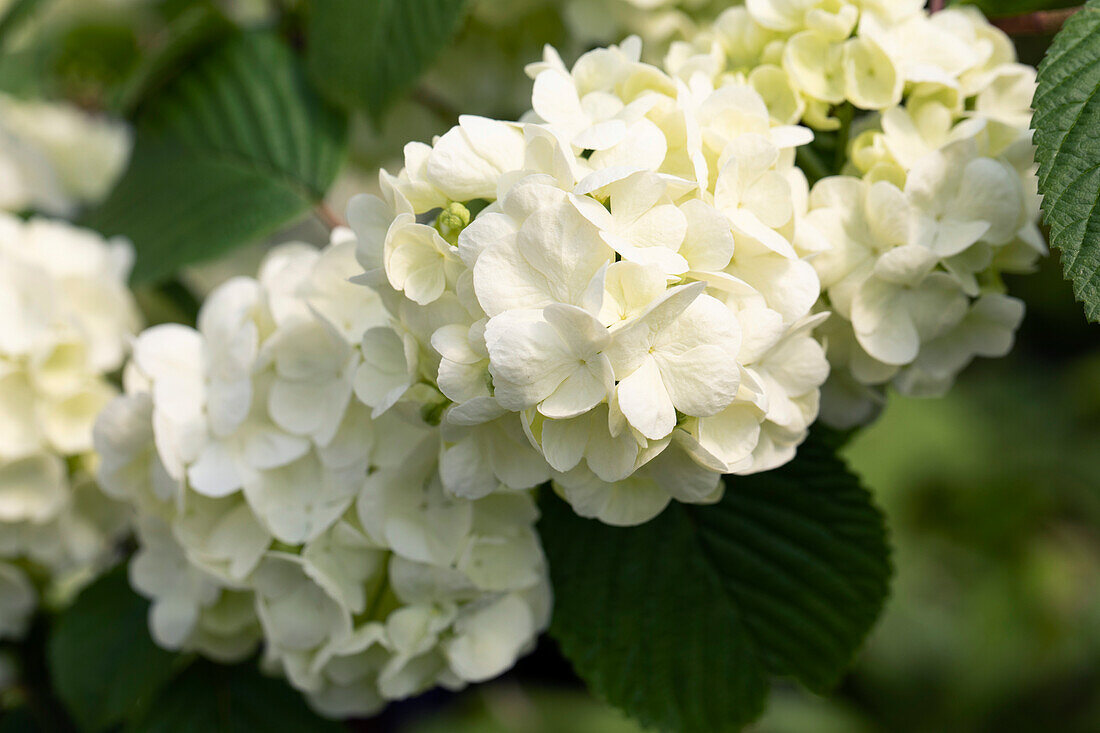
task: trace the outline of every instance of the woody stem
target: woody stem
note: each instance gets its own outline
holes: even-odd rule
[[[1070,17],[1082,9],[1081,7],[1058,10],[1040,11],[1026,14],[997,19],[991,22],[1009,35],[1044,35],[1056,33]]]

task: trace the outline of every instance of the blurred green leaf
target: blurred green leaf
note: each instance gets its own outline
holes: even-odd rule
[[[145,718],[127,728],[132,733],[335,733],[344,729],[338,723],[323,720],[310,711],[299,694],[282,681],[261,676],[252,663],[229,667],[201,661],[195,663],[157,698]]]
[[[404,733],[644,733],[644,729],[615,709],[594,699],[582,690],[568,690],[530,685],[521,686],[503,681],[479,686],[459,699],[458,703],[414,723]]]
[[[1064,8],[1072,8],[1081,4],[1081,0],[961,0],[953,3],[957,6],[976,6],[990,18],[1008,18],[1012,15],[1021,15],[1025,13],[1032,13],[1038,10],[1058,10]]]
[[[464,13],[466,0],[312,0],[308,33],[307,64],[312,77],[320,89],[334,100],[347,107],[364,109],[377,121],[394,101],[414,86],[421,74],[450,42]]]
[[[13,710],[4,710],[0,711],[0,733],[42,733],[41,727],[36,724],[28,708],[24,707],[20,707]]]
[[[171,82],[180,71],[187,68],[194,60],[233,34],[235,27],[219,8],[208,2],[194,2],[169,21],[157,43],[146,54],[116,93],[117,98],[115,105],[127,116],[132,116],[142,101]]]
[[[1077,298],[1084,304],[1086,315],[1090,320],[1100,321],[1100,140],[1095,133],[1100,127],[1100,0],[1090,0],[1083,11],[1071,18],[1056,38],[1046,58],[1039,68],[1038,89],[1034,100],[1037,159],[1040,165],[1039,183],[1046,223],[1051,227],[1051,243],[1061,250],[1065,276],[1072,281]]]
[[[65,611],[56,624],[49,641],[48,654],[54,686],[72,717],[84,731],[103,731],[128,721],[141,714],[160,690],[176,675],[187,659],[157,647],[147,633],[148,603],[131,590],[124,566],[119,566],[83,591],[72,606]]]
[[[71,19],[37,28],[30,37],[15,48],[0,53],[0,90],[26,98],[65,98],[92,108],[103,107],[111,90],[129,75],[138,62],[140,52],[135,28],[126,22],[109,16]]]
[[[708,733],[738,729],[761,714],[771,677],[791,677],[818,691],[833,686],[883,607],[891,572],[883,519],[859,481],[834,454],[831,441],[813,437],[800,449],[797,459],[781,469],[751,477],[728,477],[724,499],[714,506],[671,505],[658,518],[636,528],[615,528],[578,517],[565,503],[547,494],[543,502],[542,534],[549,560],[556,599],[551,631],[592,691],[647,725],[675,731]]]
[[[56,38],[42,39],[38,43],[47,47],[50,58],[49,72],[59,94],[78,102],[85,102],[88,106],[97,107],[106,103],[112,89],[123,82],[137,65],[141,54],[135,29],[127,24],[91,21],[71,26]]]
[[[209,53],[146,104],[138,118],[135,147],[128,170],[106,203],[91,213],[86,223],[107,235],[125,234],[134,242],[137,253],[134,282],[160,280],[185,265],[220,255],[239,245],[262,238],[299,217],[321,201],[337,173],[344,154],[346,120],[311,91],[291,51],[271,34],[254,33],[234,36]]]
[[[8,35],[30,16],[37,8],[41,0],[15,0],[5,12],[0,12],[0,48],[2,48],[7,39]]]
[[[1006,17],[1044,10],[1059,9],[1076,6],[1081,4],[1080,0],[961,0],[953,5],[974,5],[979,7],[987,17],[993,18]]]
[[[24,98],[44,96],[49,89],[47,81],[48,67],[48,60],[38,47],[8,52],[0,52],[0,91]]]

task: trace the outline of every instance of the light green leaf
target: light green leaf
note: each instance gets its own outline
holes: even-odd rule
[[[6,43],[8,35],[15,30],[33,14],[41,0],[15,0],[8,5],[7,11],[0,10],[0,48]]]
[[[339,724],[319,718],[308,708],[297,691],[293,690],[282,680],[263,677],[258,673],[254,662],[231,667],[219,666],[203,660],[194,664],[157,698],[144,719],[127,729],[134,733],[337,733],[344,729]]]
[[[135,147],[129,168],[108,200],[85,222],[106,235],[124,234],[134,242],[138,256],[133,279],[137,282],[161,279],[185,265],[222,254],[236,246],[258,240],[301,216],[322,200],[342,163],[347,120],[321,100],[308,85],[291,51],[272,34],[254,33],[234,37],[213,50],[144,105],[138,120]]]
[[[813,437],[787,467],[752,477],[728,477],[725,498],[713,507],[673,504],[656,519],[639,527],[620,529],[577,517],[566,504],[549,494],[544,497],[541,531],[549,559],[556,600],[551,632],[592,690],[647,726],[687,733],[714,733],[739,729],[761,714],[771,678],[790,677],[817,691],[835,684],[881,610],[888,591],[890,564],[883,520],[868,494],[834,453],[834,437]]]
[[[82,731],[103,731],[123,723],[142,713],[162,687],[170,681],[189,660],[155,646],[147,631],[148,603],[132,591],[128,583],[125,568],[120,566],[83,591],[72,606],[63,613],[54,628],[47,648],[54,687]]]
[[[463,16],[466,0],[312,0],[308,35],[307,62],[312,77],[320,88],[334,100],[347,107],[365,109],[376,121],[382,116],[390,104],[410,89],[435,58],[450,42]]]
[[[1100,137],[1096,134],[1100,127],[1100,0],[1090,0],[1083,11],[1071,18],[1057,37],[1039,70],[1038,89],[1034,102],[1037,158],[1040,165],[1039,182],[1046,222],[1050,227],[1052,244],[1061,250],[1065,276],[1072,281],[1076,296],[1084,305],[1086,316],[1093,321],[1100,321]]]

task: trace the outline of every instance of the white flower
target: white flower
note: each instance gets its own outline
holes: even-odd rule
[[[472,265],[474,290],[480,307],[492,318],[507,310],[537,308],[557,303],[583,307],[590,304],[595,279],[612,259],[612,249],[601,238],[599,229],[582,214],[568,194],[540,177],[523,180],[501,202],[501,214],[491,213],[471,224],[460,236],[459,247],[466,261]]]
[[[455,424],[453,418],[455,407],[448,413],[450,424],[445,424],[443,432],[444,446],[440,461],[440,471],[443,484],[449,492],[462,497],[474,499],[483,497],[502,487],[519,490],[532,488],[548,481],[551,472],[542,455],[528,441],[522,430],[520,418],[507,414],[471,425]]]
[[[965,314],[967,302],[961,287],[949,275],[942,273],[930,273],[912,280],[906,276],[901,276],[902,283],[890,276],[871,277],[862,286],[853,303],[852,324],[861,346],[873,357],[887,364],[900,365],[909,363],[917,357],[923,342],[937,337],[956,324]]]
[[[583,414],[605,400],[610,394],[615,382],[610,360],[605,352],[613,340],[606,327],[592,315],[580,308],[563,304],[551,304],[540,310],[509,310],[487,321],[485,335],[496,398],[502,407],[516,412],[537,406],[542,415],[553,418],[569,418]]]
[[[799,331],[820,293],[819,276],[793,245],[807,193],[805,180],[793,165],[793,148],[813,140],[809,130],[776,121],[758,90],[739,80],[713,81],[681,67],[676,78],[641,60],[638,38],[629,38],[621,46],[592,50],[569,70],[551,48],[527,70],[534,80],[531,111],[520,124],[467,118],[431,145],[407,145],[404,169],[396,176],[381,173],[382,198],[353,198],[347,214],[358,238],[357,255],[364,272],[354,280],[374,290],[389,313],[392,329],[368,333],[355,391],[377,414],[419,406],[421,416],[443,422],[439,480],[447,493],[469,499],[531,488],[554,476],[579,511],[620,523],[644,521],[669,500],[702,501],[713,498],[719,472],[732,466],[698,451],[679,448],[677,426],[719,415],[739,402],[756,400],[746,414],[745,459],[758,469],[788,461],[816,413],[822,369],[801,370],[818,384],[778,377],[764,384],[750,373],[742,341],[743,319],[766,319],[773,346]],[[805,361],[803,351],[775,348],[770,373],[784,375],[783,358]],[[657,467],[677,464],[695,481],[652,479]],[[637,495],[626,507],[605,497]],[[651,478],[631,480],[642,469]],[[766,391],[776,393],[770,411]]]
[[[921,353],[912,365],[901,372],[897,379],[898,388],[908,394],[927,396],[941,396],[950,388],[956,377],[975,357],[998,358],[1007,355],[1013,346],[1015,334],[1024,316],[1024,303],[1018,299],[998,293],[987,293],[972,304],[967,314],[949,331],[923,345]]]
[[[704,283],[674,287],[636,319],[616,332],[611,353],[611,363],[619,381],[616,394],[619,407],[627,421],[650,440],[665,438],[675,426],[676,413],[699,417],[715,414],[731,402],[737,391],[740,377],[735,358],[740,345],[739,326],[727,307],[703,293]]]
[[[168,649],[195,649],[219,661],[236,661],[252,653],[259,639],[257,620],[247,597],[226,587],[215,578],[189,562],[183,546],[173,537],[167,525],[153,517],[142,517],[137,526],[140,547],[129,565],[130,582],[136,590],[152,600],[149,617],[150,630],[155,641]]]
[[[898,389],[913,394],[943,394],[959,371],[976,355],[1004,353],[1022,314],[1017,303],[995,291],[998,271],[1025,271],[1045,248],[1034,228],[1038,214],[1029,193],[1035,184],[1027,111],[1034,79],[1020,72],[1001,35],[972,12],[950,11],[930,19],[918,14],[900,20],[878,17],[865,27],[900,60],[911,80],[920,82],[904,105],[886,110],[877,122],[871,117],[852,147],[852,165],[865,179],[829,178],[815,185],[801,232],[808,249],[819,251],[812,260],[825,288],[825,307],[838,313],[823,334],[834,366],[847,372],[834,378],[831,421],[846,425],[874,414],[876,398],[864,388],[892,380]],[[966,49],[958,39],[983,39]],[[979,96],[987,112],[976,111]]]
[[[974,357],[1006,354],[1022,316],[1022,303],[1001,293],[1000,272],[1026,272],[1046,249],[1037,227],[1035,166],[1028,127],[1035,75],[1017,63],[1009,40],[972,10],[950,10],[930,17],[921,13],[891,15],[880,9],[861,18],[858,34],[875,39],[898,65],[909,84],[903,103],[857,121],[848,170],[863,176],[826,178],[813,187],[808,213],[798,226],[800,250],[810,252],[824,288],[820,309],[836,313],[820,333],[834,368],[826,414],[830,422],[845,427],[872,418],[882,400],[875,390],[890,381],[902,393],[942,395]],[[876,108],[853,98],[858,108]]]
[[[31,209],[54,215],[70,215],[80,206],[97,202],[106,195],[126,164],[131,146],[131,133],[123,123],[93,116],[67,103],[18,100],[7,95],[0,95],[0,210],[16,212]]]
[[[517,126],[476,116],[461,116],[458,125],[438,139],[427,158],[425,173],[426,180],[440,190],[447,192],[451,200],[464,201],[477,198],[490,198],[495,197],[499,176],[522,166],[524,148],[523,137]]]
[[[15,606],[32,611],[40,591],[65,600],[110,563],[126,517],[88,479],[96,414],[116,393],[106,374],[121,366],[128,340],[138,324],[137,308],[125,284],[133,256],[129,244],[119,240],[107,242],[94,233],[62,222],[35,219],[25,222],[0,213],[0,567],[12,567],[25,561],[41,569],[32,586],[28,578],[8,571],[3,582],[13,601],[0,615],[15,614]],[[0,619],[8,634],[18,632],[17,623]]]
[[[256,278],[233,278],[211,293],[199,315],[198,330],[172,324],[153,327],[138,337],[126,380],[127,392],[106,408],[95,430],[104,486],[137,511],[140,548],[131,566],[131,584],[151,601],[150,626],[156,642],[171,649],[192,650],[220,660],[243,660],[262,642],[266,666],[282,672],[322,713],[360,716],[438,684],[453,688],[500,674],[528,649],[549,620],[549,589],[545,562],[534,526],[538,516],[531,495],[520,492],[473,501],[444,490],[441,457],[448,460],[450,478],[462,482],[454,457],[464,442],[445,444],[416,381],[422,344],[440,325],[417,309],[408,316],[409,333],[401,337],[377,306],[394,291],[376,294],[344,280],[353,268],[351,244],[337,231],[334,243],[320,252],[295,243],[272,250]],[[515,462],[517,451],[504,449],[486,463],[490,477],[472,476],[470,494],[497,488],[491,472]],[[541,471],[527,486],[545,482],[550,472],[530,445],[523,446]],[[0,514],[9,495],[0,474]],[[41,510],[23,502],[23,512]]]
[[[1024,203],[1022,190],[1017,175],[1006,163],[990,158],[976,156],[976,145],[971,141],[960,141],[941,151],[929,154],[916,163],[909,174],[905,189],[917,212],[917,241],[940,257],[948,257],[959,254],[980,240],[993,245],[1007,244],[1017,233]]]

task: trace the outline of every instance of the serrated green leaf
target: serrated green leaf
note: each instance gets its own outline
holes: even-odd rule
[[[463,16],[466,0],[312,0],[308,33],[307,64],[315,84],[334,100],[348,108],[363,108],[377,121],[393,102],[410,89],[435,58],[449,43]]]
[[[133,733],[268,733],[336,733],[343,729],[339,724],[321,719],[308,708],[297,691],[291,689],[284,681],[260,676],[253,662],[227,668],[201,660],[194,664],[157,698],[145,718],[127,728]]]
[[[120,566],[84,590],[73,604],[60,617],[49,640],[48,655],[54,688],[83,732],[104,731],[126,722],[143,713],[154,697],[187,663],[187,658],[163,650],[154,643],[147,632],[148,603],[132,591],[128,583],[125,568]]]
[[[1090,0],[1084,10],[1072,17],[1057,36],[1039,70],[1033,125],[1035,131],[1036,157],[1040,165],[1039,188],[1043,196],[1043,211],[1051,232],[1051,244],[1061,250],[1065,277],[1070,280],[1089,320],[1100,321],[1100,138],[1096,135],[1100,127],[1100,0]]]
[[[272,34],[252,33],[234,37],[222,43],[145,104],[138,119],[134,154],[125,175],[107,200],[85,222],[106,235],[124,234],[134,242],[137,253],[134,282],[158,280],[186,265],[224,253],[238,245],[260,239],[301,216],[322,200],[343,161],[346,118],[321,100],[308,85],[292,52]]]
[[[556,593],[551,633],[593,691],[644,724],[685,733],[714,733],[739,729],[761,714],[771,677],[790,677],[817,691],[834,685],[880,612],[888,591],[890,564],[883,519],[868,494],[832,450],[833,441],[812,437],[793,462],[778,470],[750,477],[729,477],[723,501],[708,507],[673,504],[656,519],[637,528],[615,528],[577,517],[567,505],[550,494],[544,496],[541,529]]]

